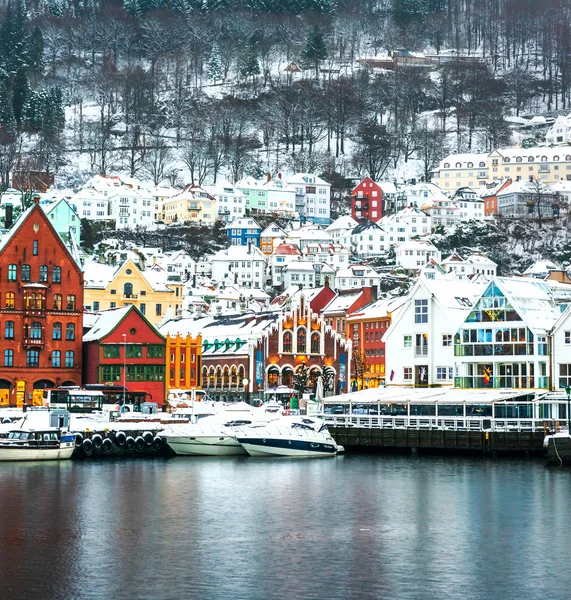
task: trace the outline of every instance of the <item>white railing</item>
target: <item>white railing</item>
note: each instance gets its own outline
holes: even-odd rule
[[[536,431],[557,430],[560,426],[567,427],[564,422],[552,419],[493,419],[489,417],[461,417],[379,416],[322,415],[320,415],[329,427],[348,427],[382,429],[440,430],[449,431],[494,431],[498,432],[509,431]]]

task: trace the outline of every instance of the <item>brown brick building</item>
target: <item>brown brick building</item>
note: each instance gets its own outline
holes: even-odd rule
[[[37,203],[21,215],[11,230],[0,242],[0,405],[40,404],[43,388],[64,385],[79,385],[81,381],[82,347],[83,273],[40,207]]]

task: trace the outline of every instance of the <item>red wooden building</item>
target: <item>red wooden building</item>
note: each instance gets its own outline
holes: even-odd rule
[[[372,221],[379,221],[383,215],[383,193],[380,186],[367,176],[362,180],[352,192],[352,216],[357,222]]]
[[[40,206],[36,203],[21,215],[10,231],[0,242],[0,403],[14,405],[33,402],[41,405],[42,389],[62,385],[79,385],[81,380],[82,350],[83,273]]]
[[[149,393],[148,401],[157,402],[161,407],[165,399],[165,339],[134,305],[130,305],[101,312],[98,318],[83,338],[83,349],[84,363],[83,384],[108,383],[125,386],[130,391]]]

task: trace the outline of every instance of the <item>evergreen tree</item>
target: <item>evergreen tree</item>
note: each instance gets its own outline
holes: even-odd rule
[[[319,70],[319,62],[327,58],[327,50],[323,33],[317,25],[314,25],[308,36],[305,47],[302,53],[302,59],[308,64],[312,65],[315,70],[316,77],[318,76]]]
[[[44,42],[42,33],[38,26],[36,26],[33,31],[30,37],[29,48],[29,68],[40,75],[43,70],[43,58]]]
[[[30,91],[26,71],[22,69],[18,71],[13,81],[12,90],[12,104],[14,116],[18,127],[22,125],[23,110]]]
[[[241,61],[240,74],[244,77],[252,76],[252,83],[254,86],[255,77],[260,74],[260,68],[258,58],[259,53],[257,40],[253,37],[251,37],[248,43]]]
[[[125,11],[135,18],[139,18],[142,14],[141,5],[139,0],[124,0],[123,7]]]
[[[220,79],[222,75],[222,63],[219,46],[215,43],[212,48],[208,61],[207,68],[208,79],[214,83]]]
[[[16,128],[16,122],[13,109],[11,94],[6,85],[5,81],[0,81],[0,127],[4,133],[13,133]]]

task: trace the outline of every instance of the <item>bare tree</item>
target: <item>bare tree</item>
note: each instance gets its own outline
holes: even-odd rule
[[[144,167],[145,172],[150,176],[154,184],[158,185],[168,177],[168,174],[173,164],[173,152],[162,137],[157,132],[152,138],[149,145],[145,162]]]

